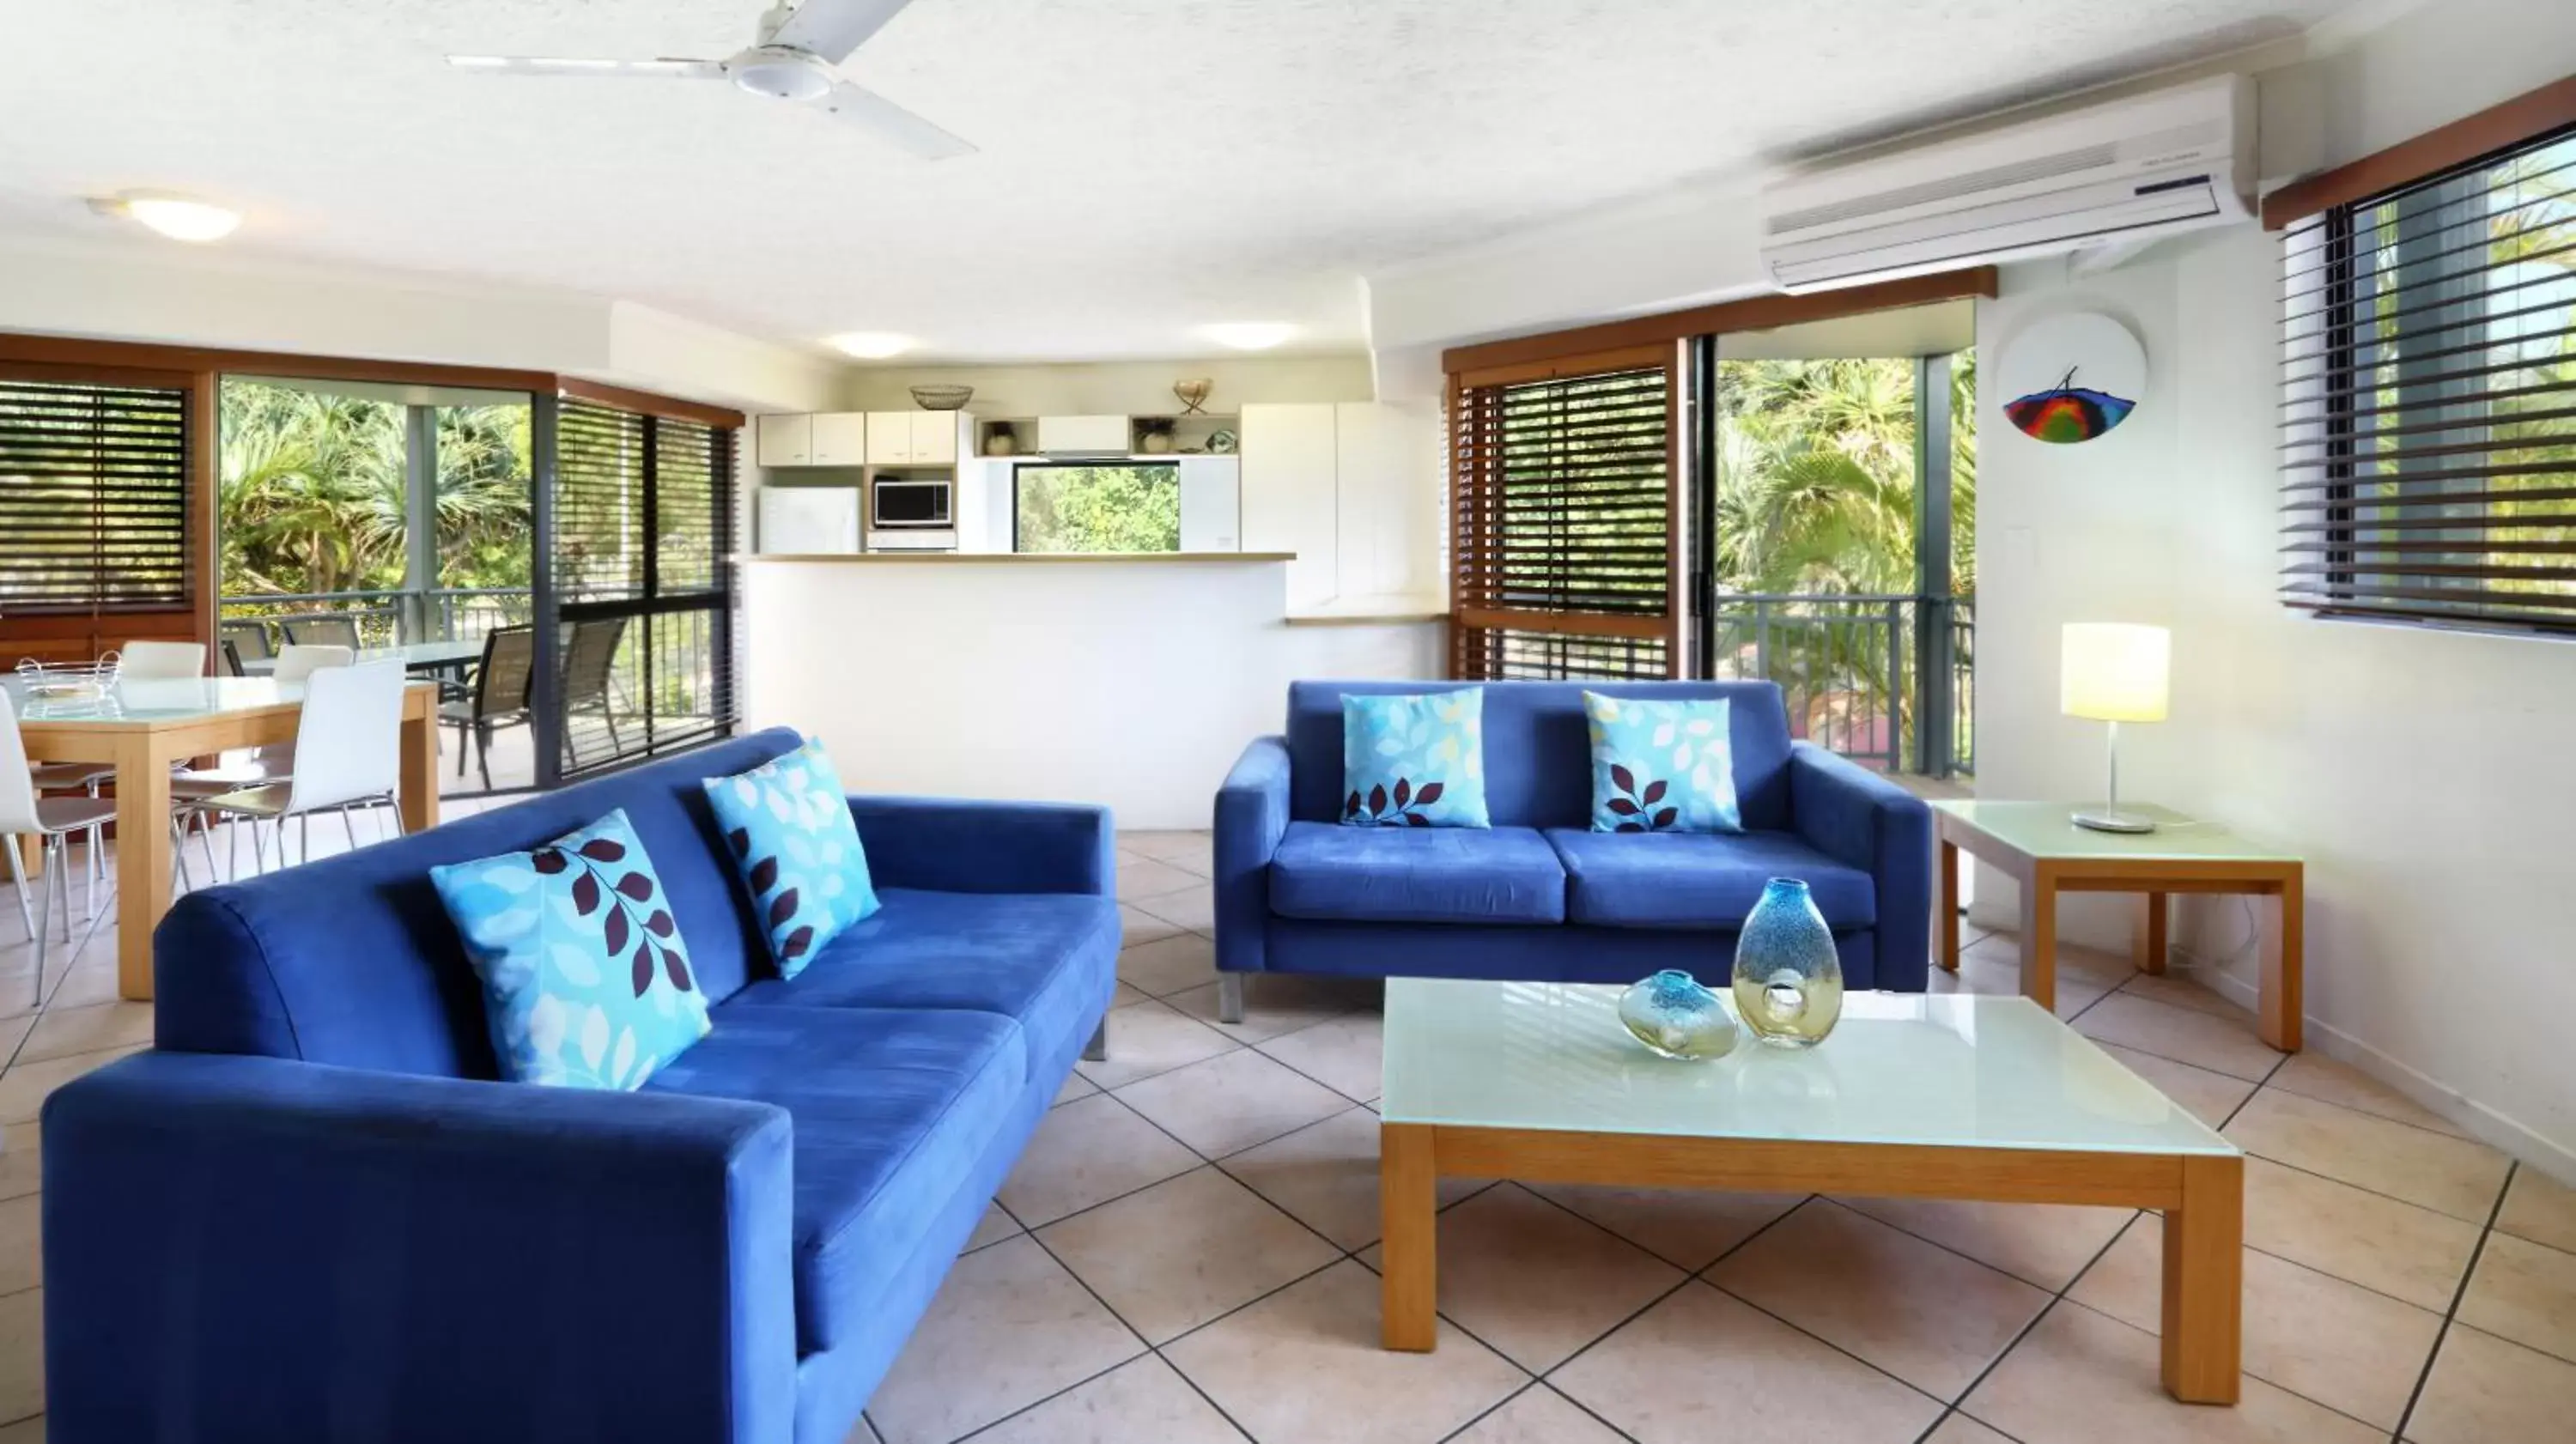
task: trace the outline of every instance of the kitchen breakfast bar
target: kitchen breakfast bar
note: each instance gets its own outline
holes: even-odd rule
[[[1285,601],[1288,553],[1197,552],[1102,555],[912,553],[741,557],[746,726],[792,725],[825,741],[851,790],[1089,802],[1110,805],[1121,828],[1206,828],[1214,791],[1247,739],[1282,727],[1287,683],[1299,677],[1438,678],[1444,665],[1445,617],[1436,601],[1355,598],[1291,615]]]

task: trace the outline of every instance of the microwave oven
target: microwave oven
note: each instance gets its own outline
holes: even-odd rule
[[[907,527],[942,528],[952,526],[951,482],[944,479],[914,479],[880,478],[872,483],[870,521],[872,528],[900,528]]]

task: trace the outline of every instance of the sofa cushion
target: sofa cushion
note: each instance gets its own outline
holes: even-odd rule
[[[1343,785],[1347,794],[1339,821],[1348,826],[1489,827],[1484,791],[1481,740],[1482,690],[1473,687],[1441,692],[1345,696],[1342,700],[1344,733]]]
[[[749,958],[764,948],[715,829],[701,780],[757,765],[799,745],[796,733],[774,729],[701,748],[301,866],[189,892],[173,905],[157,930],[156,1043],[167,1050],[256,1054],[385,1071],[491,1079],[499,1076],[478,981],[429,875],[429,868],[534,847],[619,808],[650,853],[700,993],[719,1003],[745,984]]]
[[[968,1184],[1018,1104],[1027,1078],[1023,1034],[1010,1018],[987,1012],[765,1006],[738,999],[716,1009],[714,1033],[652,1077],[645,1090],[761,1101],[784,1107],[792,1116],[793,1270],[799,1353],[810,1354],[879,1326],[872,1303]]]
[[[1795,877],[1808,883],[1817,907],[1828,925],[1839,930],[1868,927],[1875,922],[1875,885],[1867,872],[1833,860],[1789,832],[1753,831],[1736,834],[1609,834],[1570,829],[1549,829],[1545,836],[1561,859],[1569,879],[1567,913],[1577,923],[1613,927],[1734,929],[1747,917],[1770,877]]]
[[[1731,772],[1743,827],[1776,830],[1792,826],[1789,791],[1790,723],[1779,686],[1763,681],[1553,682],[1483,682],[1480,725],[1485,797],[1492,826],[1585,827],[1592,811],[1590,740],[1582,693],[1661,700],[1722,699],[1729,701]],[[1285,738],[1291,758],[1290,817],[1304,821],[1334,821],[1344,809],[1342,698],[1348,696],[1422,692],[1425,682],[1305,680],[1290,683]]]
[[[505,1079],[538,1085],[631,1090],[710,1031],[707,1000],[697,989],[686,951],[651,859],[621,808],[544,846],[428,870],[484,986],[491,1036]]]
[[[1538,831],[1528,828],[1357,828],[1302,821],[1289,824],[1269,868],[1270,907],[1281,916],[1314,919],[1464,923],[1559,923],[1565,920],[1566,877],[1556,853]]]
[[[794,977],[823,945],[879,907],[846,789],[820,742],[810,741],[796,751],[755,768],[702,784],[764,933],[770,956],[781,977]]]
[[[1114,988],[1120,924],[1114,900],[1084,894],[974,894],[884,888],[879,911],[846,929],[794,979],[758,981],[738,996],[745,1002],[819,1007],[973,1009],[1017,1018],[1027,1033],[1032,1067],[1044,1068],[1071,1058],[1088,1038],[1090,1021]]]

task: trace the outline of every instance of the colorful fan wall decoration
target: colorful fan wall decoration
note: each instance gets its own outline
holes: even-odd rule
[[[2038,441],[2068,445],[2093,440],[2117,426],[2135,407],[2136,401],[2073,383],[2079,367],[2070,367],[2056,387],[2016,398],[2005,403],[2006,415],[2020,431]]]
[[[2016,430],[2042,443],[2078,444],[2099,439],[2124,423],[2135,411],[2146,385],[2145,353],[2129,329],[2114,318],[2096,313],[2070,313],[2047,317],[2030,325],[2007,348],[1996,378],[2004,416]]]

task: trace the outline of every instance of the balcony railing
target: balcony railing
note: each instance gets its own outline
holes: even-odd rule
[[[1718,678],[1765,678],[1782,685],[1793,734],[1885,771],[1909,770],[1935,775],[1972,771],[1973,601],[1905,595],[1799,594],[1738,594],[1717,596],[1706,619]],[[1925,625],[1939,625],[1930,648],[1923,646]],[[1922,722],[1937,719],[1927,734]]]
[[[528,588],[381,590],[233,595],[220,598],[220,616],[223,621],[259,620],[271,623],[272,643],[285,640],[275,624],[285,619],[344,618],[356,625],[363,646],[383,646],[422,641],[477,640],[499,626],[524,625],[530,620],[531,593]]]

